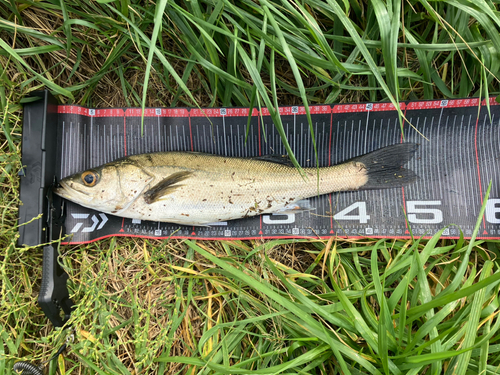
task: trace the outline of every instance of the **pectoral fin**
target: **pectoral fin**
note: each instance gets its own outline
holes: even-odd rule
[[[180,171],[182,172],[177,172],[167,177],[154,186],[144,193],[144,199],[147,204],[151,204],[159,200],[164,196],[170,193],[182,185],[175,185],[188,178],[192,173],[187,171]]]

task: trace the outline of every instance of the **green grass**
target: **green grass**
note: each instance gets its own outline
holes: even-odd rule
[[[66,338],[67,331],[53,330],[36,303],[41,277],[42,249],[16,247],[22,113],[21,103],[33,91],[47,86],[62,103],[75,103],[92,107],[133,106],[235,106],[268,107],[279,131],[283,131],[276,105],[388,101],[497,95],[499,91],[500,18],[497,2],[476,0],[410,1],[377,0],[277,1],[160,1],[0,0],[0,199],[0,267],[1,279],[0,324],[0,374],[9,374],[15,360],[47,361]],[[77,307],[72,317],[75,339],[64,357],[51,363],[49,373],[84,374],[244,374],[500,374],[499,241],[439,239],[439,233],[430,240],[346,240],[204,241],[156,241],[119,238],[86,245],[61,247],[62,262],[70,277],[69,287]]]

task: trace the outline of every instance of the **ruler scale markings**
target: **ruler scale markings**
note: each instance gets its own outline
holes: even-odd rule
[[[103,162],[103,156],[102,158],[103,151],[101,147],[102,141],[101,128],[99,124],[97,126],[95,137],[95,145],[96,150],[95,154],[96,158],[96,166],[101,165]]]
[[[182,127],[183,139],[182,137],[183,143],[183,147],[182,151],[188,151],[187,140],[187,138],[185,132],[185,128],[184,126]]]
[[[357,133],[358,131],[357,144],[356,149],[357,149],[359,154],[364,154],[361,147],[362,139],[363,136],[361,128],[362,126],[362,121],[363,120],[359,119],[358,124],[358,128]]]
[[[484,152],[483,160],[484,160],[482,164],[484,165],[484,174],[486,178],[484,180],[484,190],[486,191],[489,184],[490,178],[489,179],[490,173],[490,164],[489,160],[491,160],[489,157],[488,152],[488,148],[485,140],[486,136],[486,130],[487,126],[486,122],[487,120],[487,116],[485,113],[484,117],[482,129],[482,149]]]
[[[163,151],[171,151],[168,149],[167,142],[168,136],[167,131],[167,127],[165,123],[163,126],[163,134],[164,134],[162,138],[163,147]]]
[[[413,124],[413,118],[411,117],[408,119],[409,125],[407,128],[407,134],[406,141],[409,142],[413,142],[414,140],[414,132],[413,127],[409,124]],[[415,185],[419,185],[420,181],[418,181],[414,184],[409,184],[405,189],[406,196],[406,200],[409,200],[408,197],[414,197],[415,195],[414,190],[415,192]],[[416,158],[417,157],[413,157],[410,161],[407,168],[410,169],[414,170],[414,162]]]
[[[104,129],[103,134],[104,132],[103,138],[104,136],[103,145],[103,149],[105,152],[105,163],[107,163],[111,161],[110,153],[111,151],[111,147],[109,147],[110,143],[109,135],[106,132],[106,126],[105,124],[103,125]]]
[[[121,157],[124,156],[123,153],[123,148],[121,147],[123,144],[121,138],[121,131],[120,126],[118,123],[116,126],[116,146],[115,150],[117,157]]]
[[[460,170],[465,172],[461,175],[462,189],[462,194],[466,199],[466,192],[467,192],[465,184],[465,177],[466,171],[464,168],[463,152],[460,152],[459,155],[460,166]],[[462,114],[461,119],[459,126],[460,130],[459,131],[459,139],[462,140],[464,139],[463,133],[464,115],[463,116]],[[466,203],[465,208],[465,215],[468,216],[468,206]],[[460,147],[462,151],[465,147]],[[460,145],[461,146],[462,146],[463,141]]]
[[[88,147],[90,143],[87,132],[88,125],[86,122],[84,129],[84,137],[83,135],[84,143],[84,150],[83,154],[85,162],[83,170],[84,169],[85,170],[89,168],[89,158],[90,160],[89,151],[89,147]]]
[[[239,126],[236,128],[237,132],[237,142],[240,144],[244,144],[244,139],[242,143],[241,140],[240,132],[240,128]],[[241,151],[240,152],[240,157],[244,157],[245,156],[244,152],[245,154],[247,147],[243,147]]]
[[[486,141],[487,122],[487,118],[489,117],[485,113],[484,117],[482,129],[482,143],[483,145],[482,150],[484,153],[482,164],[484,165],[484,174],[486,178],[483,181],[484,187],[484,191],[487,191],[490,179],[489,180],[490,172],[490,160],[488,153],[488,149]],[[485,219],[485,216],[483,214],[483,220],[485,229],[486,229],[486,225],[487,223]]]
[[[62,156],[63,156],[61,162],[61,173],[60,177],[63,178],[65,177],[64,172],[64,163],[66,159],[66,155],[64,149],[65,144],[64,140],[65,134],[65,122],[63,119],[62,124],[61,150]]]
[[[379,201],[380,211],[379,211],[383,216],[384,212],[384,204],[383,206],[384,198],[384,194],[382,190],[379,190],[378,193],[379,197]],[[383,147],[382,146],[382,137],[383,131],[379,131],[378,134],[377,148]],[[381,117],[380,122],[380,128],[383,129],[383,120]],[[375,118],[374,121],[374,128],[376,125]]]
[[[431,141],[432,143],[432,140],[436,140],[434,136],[436,132],[435,130],[434,121],[434,116],[432,116],[431,119],[430,127]],[[430,177],[429,181],[434,181],[437,179],[436,178],[433,174],[433,168],[430,168],[429,171]],[[438,155],[439,144],[437,144],[435,148],[437,151],[436,150],[436,155],[434,155],[437,161],[439,160]],[[439,176],[439,162],[436,162],[436,166]],[[436,199],[440,199],[442,197],[436,197]],[[428,156],[430,160],[430,155],[428,155]],[[431,165],[433,164],[428,164]]]
[[[216,130],[216,146],[216,151],[217,155],[221,155],[221,145],[219,133],[219,127],[218,127],[214,130]]]
[[[71,144],[72,144],[71,149],[71,155],[72,153],[71,162],[71,168],[72,172],[71,174],[79,172],[77,168],[78,168],[78,158],[77,149],[78,145],[77,132],[76,130],[77,126],[77,122],[73,123],[72,121],[70,129],[71,130],[70,134]],[[76,118],[75,121],[79,121],[79,118]]]
[[[206,136],[206,131],[204,123],[202,126],[203,130],[203,139],[207,139]],[[210,144],[210,140],[207,144],[206,142],[206,147],[203,149],[201,150],[204,152],[208,151],[207,150],[208,144]]]
[[[399,122],[397,118],[396,117],[392,130],[392,140],[391,144],[399,144],[401,138]],[[394,208],[395,212],[395,216],[399,218],[401,214],[401,206],[399,203],[397,206],[396,204]],[[400,197],[400,195],[396,195],[396,197]]]
[[[419,195],[420,195],[420,199],[424,200],[427,199],[427,193],[430,186],[430,179],[429,180],[430,171],[429,170],[432,162],[431,158],[430,153],[424,152],[422,154],[422,161],[423,159],[422,168],[423,173],[422,184],[423,188]],[[429,146],[432,147],[433,138],[432,128],[430,125],[429,127],[428,118],[424,116],[422,131],[425,136],[426,133],[429,140]]]
[[[294,152],[298,152],[296,151],[302,148],[303,148],[307,151],[301,155],[299,155],[298,160],[299,160],[299,164],[304,165],[310,157],[310,151],[309,146],[310,134],[304,134],[303,122],[300,122],[300,134],[305,136],[299,138],[300,139],[296,142],[299,143],[295,145]],[[295,119],[296,115],[294,115],[294,122],[295,124]],[[304,137],[308,138],[305,141]],[[294,136],[296,137],[296,133]],[[306,143],[306,145],[303,144]]]
[[[135,153],[138,154],[144,153],[143,152],[144,147],[145,149],[145,142],[140,142],[141,138],[142,138],[141,133],[141,126],[139,121],[138,120],[136,127],[136,134],[135,141],[136,149]]]
[[[498,188],[497,184],[493,181],[494,175],[494,169],[498,170],[498,166],[496,165],[494,155],[495,155],[494,146],[492,141],[494,138],[493,129],[493,125],[495,116],[494,112],[491,116],[491,120],[488,124],[488,129],[489,133],[488,135],[489,149],[490,157],[489,155],[489,160],[491,160],[490,165],[490,169],[489,167],[490,172],[489,177],[487,182],[492,181],[492,187],[491,191],[490,196],[496,197],[497,195],[497,188]],[[496,166],[497,168],[494,167]]]
[[[387,121],[387,125],[384,125],[385,122],[383,117],[381,120],[381,125],[384,130],[385,139],[384,142],[384,147],[389,145],[391,144],[390,137],[391,130],[392,128],[391,123],[391,119],[390,117],[386,119]],[[385,199],[382,200],[382,212],[387,213],[387,216],[391,218],[395,214],[393,214],[391,206],[388,203],[387,197],[388,197],[387,191],[383,191],[383,195]],[[389,224],[389,226],[393,226],[392,221]]]
[[[495,131],[495,127],[492,123],[492,131],[496,134],[497,138],[496,147],[497,148],[496,153],[498,155],[500,153],[498,149],[500,144],[500,131]],[[497,182],[496,188],[497,186],[495,197],[499,197],[500,195],[500,187],[498,183]],[[500,170],[500,168],[498,160],[496,159],[497,160],[496,167],[497,165],[497,170]],[[497,126],[497,129],[500,128],[500,118],[499,118]],[[493,157],[495,154],[494,152]],[[494,139],[494,137],[491,138]]]
[[[93,150],[93,127],[94,127],[92,122],[91,120],[90,132],[90,136],[89,134],[90,140],[89,151],[90,167],[94,167]]]
[[[110,161],[115,160],[115,140],[113,134],[113,125],[111,125],[110,128],[109,133],[110,131]]]
[[[172,151],[175,151],[173,143],[172,128],[172,126],[169,126],[169,137],[170,149],[168,150]]]
[[[157,126],[158,130],[157,137],[158,142],[157,145],[157,150],[158,152],[162,151],[161,148],[161,139],[160,122],[160,117],[158,114],[157,119]],[[159,227],[158,229],[160,229]]]
[[[180,140],[179,138],[178,127],[176,123],[175,128],[175,138],[174,140],[176,149],[175,147],[176,152],[177,151],[181,151],[180,147]]]
[[[200,143],[201,142],[200,137],[199,127],[197,125],[195,128],[196,133],[196,137],[194,138],[196,142],[195,142],[194,146],[194,150],[192,151],[200,152],[202,149]]]
[[[487,115],[485,113],[483,123],[481,127],[482,135],[481,140],[482,146],[481,150],[483,153],[483,157],[479,159],[483,166],[482,170],[483,170],[482,174],[484,177],[483,181],[484,187],[484,191],[486,191],[488,187],[490,179],[489,177],[490,175],[489,171],[490,169],[490,160],[489,156],[487,143],[485,139],[487,129],[487,125],[486,123],[487,119]],[[486,219],[484,222],[485,226],[487,225]],[[491,190],[490,193],[491,195]]]
[[[67,142],[67,151],[68,157],[67,155],[66,171],[66,175],[71,175],[72,169],[72,154],[71,149],[72,151],[72,146],[71,142],[72,140],[71,133],[72,121],[70,121],[68,127],[66,134]]]
[[[457,213],[456,215],[460,216],[461,211],[457,179],[458,179],[457,174],[453,172],[456,168],[456,165],[458,161],[456,158],[453,158],[453,163],[451,166],[452,170],[448,172],[448,176],[453,177],[453,181],[449,181],[453,184],[454,189],[455,188],[453,192],[448,189],[450,195],[453,196],[455,203],[454,205],[457,209]],[[455,114],[453,117],[453,123],[451,127],[451,139],[452,137],[451,145],[454,145],[456,147],[458,140],[456,140],[456,129],[455,131],[457,115]],[[450,163],[445,163],[445,165],[447,168]],[[450,128],[448,123],[446,129]],[[454,150],[451,150],[452,155]]]
[[[228,156],[227,151],[227,143],[226,132],[225,115],[222,115],[222,122],[223,134],[224,152],[224,156]]]
[[[239,149],[235,151],[234,146],[235,143],[233,133],[233,128],[232,123],[229,128],[230,134],[229,138],[230,146],[230,155],[233,156],[240,156],[243,146],[239,147]]]
[[[491,180],[492,182],[492,189],[490,195],[493,194],[492,197],[496,196],[497,186],[498,185],[493,182],[494,174],[493,170],[496,163],[495,162],[494,153],[495,155],[494,149],[493,142],[492,144],[493,136],[492,131],[495,114],[494,116],[494,112],[491,116],[491,120],[488,124],[487,131],[488,129],[488,134],[487,138],[489,146],[489,156],[488,160],[490,160],[489,165],[489,172],[488,185]]]
[[[367,111],[366,122],[366,130],[365,128],[366,134],[368,134],[368,130],[370,115],[370,110]],[[365,138],[364,151],[365,154],[367,151],[367,138]]]
[[[476,193],[476,188],[477,184],[475,183],[478,175],[474,173],[474,159],[470,156],[474,153],[473,140],[473,130],[471,126],[472,120],[472,116],[469,114],[467,133],[467,146],[468,150],[467,155],[467,160],[469,168],[467,169],[469,176],[468,181],[472,182],[469,187],[471,194],[470,193],[471,202],[476,203],[477,194]],[[472,212],[475,217],[477,217],[477,211],[476,204],[472,204]]]
[[[484,187],[484,191],[486,191],[488,187],[490,179],[491,174],[490,173],[490,156],[488,150],[488,144],[486,140],[486,134],[488,125],[487,124],[487,120],[488,116],[485,113],[482,128],[482,135],[481,139],[482,143],[482,150],[484,154],[482,161],[480,158],[480,163],[483,164],[483,167],[485,179],[483,181]],[[486,225],[486,220],[485,223]]]
[[[469,159],[471,159],[471,177],[475,178],[470,180],[477,182],[473,184],[474,194],[473,201],[477,201],[478,196],[481,196],[481,194],[479,190],[480,186],[480,177],[477,171],[476,161],[475,154],[476,149],[475,148],[475,142],[476,130],[472,123],[477,123],[478,119],[474,116],[469,114],[470,122],[469,120],[470,127],[471,155],[475,155]],[[474,216],[478,217],[479,213],[479,208],[474,205]],[[482,196],[479,201],[481,203]]]
[[[142,133],[141,129],[141,125],[139,121],[138,120],[136,127],[136,135],[135,139],[136,149],[136,154],[140,154],[142,153],[146,146],[146,142],[141,142],[142,135],[140,134]],[[144,125],[144,130],[145,132],[146,128]]]
[[[65,176],[69,176],[70,174],[71,166],[70,168],[71,153],[69,147],[70,147],[69,142],[69,131],[66,131],[65,135],[66,149],[67,157],[66,155],[65,172]]]

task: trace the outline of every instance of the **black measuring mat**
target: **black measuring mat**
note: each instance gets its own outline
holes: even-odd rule
[[[239,239],[252,238],[328,237],[334,235],[345,237],[378,237],[409,238],[411,232],[416,236],[429,237],[447,225],[443,236],[457,238],[461,229],[467,238],[471,236],[488,184],[492,180],[492,189],[480,233],[481,238],[500,238],[500,186],[499,182],[500,130],[500,106],[491,98],[489,107],[475,99],[424,101],[400,103],[405,117],[402,128],[396,109],[389,103],[310,106],[312,125],[320,166],[334,165],[385,146],[403,142],[413,142],[421,144],[414,157],[406,166],[421,178],[405,188],[335,193],[309,199],[312,210],[303,213],[284,215],[265,215],[200,227],[119,218],[68,202],[66,223],[68,242],[81,243],[115,235],[167,238]],[[58,141],[56,173],[58,179],[130,155],[161,151],[194,151],[220,155],[243,157],[285,153],[285,148],[267,110],[253,110],[247,129],[249,109],[241,108],[194,109],[174,108],[150,108],[145,110],[144,127],[141,133],[141,110],[136,108],[120,109],[90,109],[77,106],[58,106]],[[300,164],[305,167],[314,167],[316,163],[313,140],[303,106],[280,107],[283,125],[288,141]]]

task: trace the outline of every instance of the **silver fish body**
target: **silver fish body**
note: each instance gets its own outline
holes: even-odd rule
[[[417,147],[413,144],[400,144],[382,149],[335,166],[320,168],[304,168],[304,176],[294,167],[279,159],[270,161],[257,158],[237,158],[186,152],[165,152],[137,155],[117,160],[99,167],[70,176],[62,180],[55,193],[81,205],[107,213],[128,218],[166,222],[188,225],[200,225],[301,208],[296,203],[306,198],[338,191],[400,187],[416,179],[414,172],[403,169],[402,165],[410,159]]]

